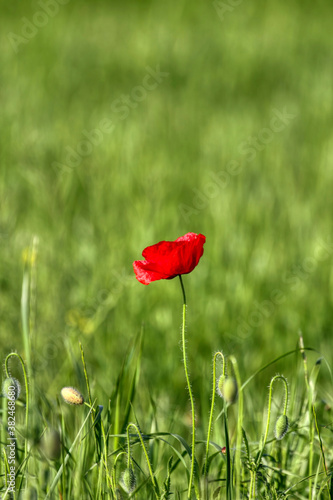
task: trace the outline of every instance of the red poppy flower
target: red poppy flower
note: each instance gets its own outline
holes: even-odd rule
[[[190,273],[197,265],[203,253],[203,246],[206,239],[203,234],[188,233],[174,241],[162,241],[154,245],[145,248],[142,254],[145,260],[135,261],[133,264],[134,271],[139,282],[147,285],[153,281],[164,279],[172,279],[178,275]]]

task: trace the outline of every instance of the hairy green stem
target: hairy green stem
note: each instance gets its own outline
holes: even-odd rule
[[[220,356],[222,360],[222,375],[225,376],[225,361],[224,356],[222,352],[216,352],[213,359],[213,388],[212,393],[211,406],[209,420],[207,435],[206,452],[204,470],[204,474],[207,478],[208,472],[208,459],[210,439],[212,428],[213,417],[215,400],[216,386],[216,365],[217,357]]]
[[[186,330],[186,296],[184,287],[181,275],[179,277],[183,295],[183,311],[182,334],[182,344],[183,358],[185,373],[189,394],[191,406],[192,420],[192,449],[190,478],[189,482],[188,491],[188,499],[192,498],[191,497],[192,486],[194,481],[195,455],[195,414],[194,401],[187,367],[186,346],[185,332]]]
[[[127,434],[128,452],[128,456],[130,456],[130,436],[129,431],[130,427],[133,427],[136,431],[138,435],[142,448],[144,452],[151,479],[153,485],[156,498],[159,499],[158,486],[156,482],[150,461],[146,447],[140,430],[137,425],[133,423],[129,423],[127,427]]]
[[[269,387],[269,392],[268,411],[267,418],[266,429],[262,446],[257,461],[257,467],[259,467],[262,456],[264,449],[267,440],[270,422],[271,412],[272,395],[272,391],[273,385],[276,380],[280,380],[283,382],[285,390],[285,397],[284,402],[283,415],[286,415],[287,408],[288,404],[289,394],[288,384],[286,378],[282,375],[277,375],[272,378]]]
[[[236,448],[235,459],[236,481],[236,498],[239,499],[240,497],[240,491],[241,469],[241,453],[243,430],[242,431],[243,423],[243,391],[242,391],[240,375],[236,358],[232,354],[229,358],[233,366],[233,368],[238,387],[238,408],[237,431],[237,435]]]
[[[309,477],[309,500],[313,499],[312,498],[312,483],[313,461],[313,452],[314,430],[313,424],[312,405],[312,393],[309,382],[307,362],[307,358],[305,353],[303,337],[301,332],[299,332],[299,337],[300,349],[303,361],[305,382],[307,390],[308,396],[308,405],[309,427],[309,469],[308,473]]]

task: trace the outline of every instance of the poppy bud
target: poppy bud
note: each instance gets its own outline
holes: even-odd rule
[[[41,449],[47,459],[52,460],[56,460],[60,458],[61,452],[61,444],[60,435],[58,431],[54,429],[47,429],[42,437],[40,445]]]
[[[72,387],[65,387],[61,389],[61,395],[65,402],[72,405],[81,405],[84,403],[84,399],[81,393],[76,389]]]
[[[122,487],[127,494],[129,494],[134,491],[134,490],[136,486],[136,479],[133,468],[129,466],[123,473],[121,477],[121,481],[120,482]]]
[[[221,397],[227,402],[225,403],[233,404],[237,401],[238,395],[238,388],[237,383],[234,377],[230,377],[223,375],[218,379],[217,391],[220,397]]]
[[[277,419],[275,427],[275,433],[276,439],[280,440],[284,437],[288,430],[289,426],[289,424],[287,416],[283,414]]]
[[[21,391],[21,387],[20,383],[17,379],[13,377],[8,377],[10,378],[6,378],[3,382],[2,389],[3,396],[9,399],[12,399],[17,400],[19,396]]]

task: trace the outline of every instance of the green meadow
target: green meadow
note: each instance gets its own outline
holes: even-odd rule
[[[29,499],[251,499],[332,499],[333,436],[332,349],[333,246],[332,215],[333,150],[331,2],[302,0],[273,2],[236,0],[196,2],[42,0],[38,2],[8,2],[1,6],[0,221],[0,336],[2,379],[15,377],[23,387],[15,402],[15,450],[11,475],[9,436],[10,398],[1,397],[1,441],[0,498]],[[192,483],[192,415],[183,362],[182,335],[182,293],[178,279],[157,281],[145,287],[135,279],[132,264],[146,247],[162,240],[173,240],[189,232],[205,234],[204,255],[192,273],[182,276],[187,296],[186,353],[195,407],[195,469]],[[211,408],[213,389],[213,357],[217,351],[223,353],[227,375],[237,383],[238,399],[215,396],[214,413]],[[88,405],[67,405],[59,391],[68,385],[79,390]],[[277,440],[274,425],[281,414],[288,415],[287,433]],[[222,355],[217,356],[216,379],[223,373]],[[278,374],[286,378],[275,379],[269,400],[269,383]],[[26,385],[21,361],[28,375]]]

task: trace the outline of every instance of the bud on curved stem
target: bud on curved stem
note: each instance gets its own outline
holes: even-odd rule
[[[129,433],[130,427],[133,427],[136,431],[138,435],[146,460],[148,466],[149,472],[154,489],[154,492],[157,499],[160,499],[159,495],[158,486],[156,482],[155,478],[150,461],[145,444],[143,438],[143,437],[139,428],[136,424],[132,423],[129,423],[127,427],[127,441],[128,451],[127,458],[128,462],[127,463],[129,469],[130,467],[131,462],[130,453],[130,435]]]
[[[206,452],[204,467],[204,475],[208,476],[208,458],[210,438],[212,427],[213,416],[215,400],[216,382],[216,362],[218,357],[221,357],[222,363],[222,376],[225,376],[225,360],[224,356],[222,352],[219,351],[215,353],[213,360],[213,389],[212,394],[211,405],[207,435]]]
[[[286,414],[282,414],[278,418],[276,422],[275,429],[275,436],[277,440],[279,440],[283,439],[283,438],[287,432],[289,427],[289,423],[288,418]]]
[[[263,442],[262,447],[259,454],[256,465],[259,466],[267,439],[268,435],[270,420],[271,414],[272,392],[273,385],[275,381],[280,380],[282,381],[284,386],[285,392],[284,404],[283,413],[284,424],[288,424],[288,420],[286,414],[288,403],[289,395],[288,384],[286,378],[282,375],[275,375],[271,380],[269,387],[269,392],[268,411],[267,418],[266,429]],[[280,439],[285,435],[283,435]]]

